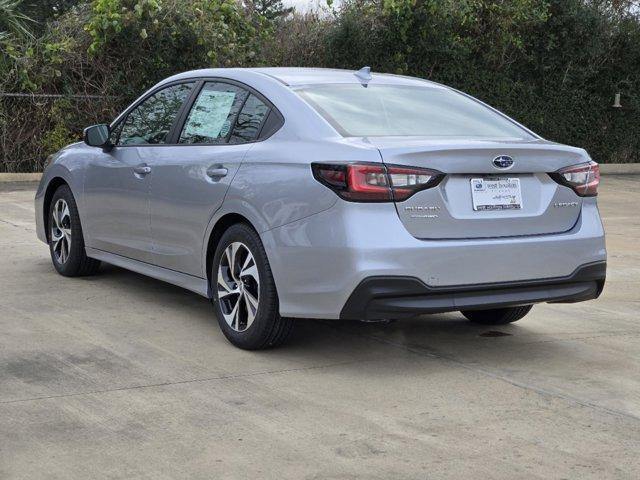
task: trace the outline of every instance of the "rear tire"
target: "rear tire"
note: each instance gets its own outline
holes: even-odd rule
[[[213,295],[213,303],[219,325],[225,336],[233,345],[242,349],[255,350],[277,347],[285,343],[290,336],[294,320],[279,316],[279,303],[275,284],[266,254],[258,234],[247,224],[240,223],[231,226],[222,236],[217,246],[212,265],[211,284]]]
[[[54,267],[59,274],[69,277],[85,276],[95,274],[99,268],[101,262],[86,256],[82,229],[76,203],[70,188],[66,185],[61,185],[55,192],[50,203],[48,215],[48,229],[50,253]]]
[[[486,325],[502,325],[514,322],[520,320],[529,313],[533,306],[532,304],[523,306],[495,309],[484,310],[466,311],[461,312],[467,319],[475,323]]]

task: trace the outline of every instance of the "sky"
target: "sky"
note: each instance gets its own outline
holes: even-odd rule
[[[326,5],[326,0],[283,0],[283,4],[286,6],[294,6],[299,11],[304,12],[313,9],[319,5],[324,6]]]

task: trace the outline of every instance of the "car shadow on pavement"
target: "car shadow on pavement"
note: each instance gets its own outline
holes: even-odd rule
[[[468,321],[458,312],[422,316],[417,318],[384,323],[373,323],[353,321],[307,319],[298,319],[291,340],[283,349],[258,353],[270,357],[276,355],[292,356],[310,361],[326,357],[328,351],[340,350],[372,354],[380,352],[404,354],[408,353],[430,358],[439,358],[514,369],[534,367],[542,356],[551,362],[555,358],[570,363],[572,350],[561,343],[553,342],[553,337],[531,331],[527,326],[528,321],[535,318],[535,307],[530,316],[515,324],[496,326],[477,325]],[[175,319],[176,329],[195,323],[213,327],[211,334],[212,341],[225,341],[223,336],[217,331],[218,326],[209,301],[196,294],[155,279],[109,265],[103,265],[98,275],[86,279],[102,283],[111,290],[132,295],[138,302],[152,302],[180,313]]]

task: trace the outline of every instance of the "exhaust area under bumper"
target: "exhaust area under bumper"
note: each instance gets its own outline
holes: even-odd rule
[[[430,313],[439,313],[463,310],[488,309],[547,302],[554,303],[573,303],[597,298],[603,290],[606,276],[606,262],[596,262],[581,266],[567,277],[540,279],[524,281],[450,287],[431,287],[415,277],[387,276],[377,276],[364,279],[355,289],[344,306],[340,315],[341,319],[370,321],[407,318]]]

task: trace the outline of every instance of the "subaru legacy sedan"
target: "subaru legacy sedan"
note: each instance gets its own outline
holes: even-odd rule
[[[422,79],[373,73],[366,67],[358,71],[297,68],[207,69],[179,74],[154,85],[110,124],[86,128],[83,142],[71,145],[49,158],[35,200],[38,237],[48,244],[54,268],[65,277],[94,274],[102,261],[177,285],[209,298],[223,334],[238,348],[257,349],[280,345],[288,338],[296,317],[372,321],[407,318],[430,313],[459,311],[470,321],[488,325],[505,324],[523,318],[537,302],[569,303],[595,299],[603,289],[606,271],[605,239],[596,201],[600,167],[581,149],[547,141],[488,105],[454,89]]]

